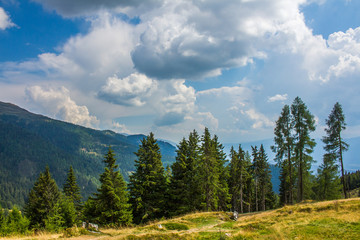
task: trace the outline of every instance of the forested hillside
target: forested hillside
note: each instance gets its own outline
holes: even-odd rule
[[[23,206],[29,191],[40,172],[48,165],[56,181],[60,186],[64,183],[69,166],[72,165],[76,174],[83,198],[85,199],[96,190],[98,183],[98,177],[103,168],[103,157],[110,144],[117,156],[119,167],[126,181],[130,172],[134,170],[134,161],[136,157],[133,153],[137,151],[140,141],[145,135],[133,135],[127,136],[110,131],[99,131],[52,119],[31,113],[12,104],[0,102],[0,203],[2,207],[10,208],[14,204]],[[159,145],[161,149],[164,165],[169,164],[174,161],[175,147],[167,142],[159,141]]]

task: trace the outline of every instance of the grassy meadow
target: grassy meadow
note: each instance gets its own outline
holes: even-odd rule
[[[69,237],[64,234],[54,234],[42,233],[32,236],[7,237],[3,239],[28,239],[71,239],[75,240],[86,239],[100,239],[104,240],[111,239],[221,239],[344,239],[348,240],[353,239],[360,239],[360,198],[352,198],[354,199],[327,201],[325,202],[308,202],[284,207],[274,210],[264,212],[241,214],[237,221],[231,220],[231,213],[217,212],[209,212],[189,214],[172,219],[153,222],[146,225],[119,229],[103,229],[98,233],[89,233],[78,236]],[[79,229],[73,229],[72,233],[80,232]]]

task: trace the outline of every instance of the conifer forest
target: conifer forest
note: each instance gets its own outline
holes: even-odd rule
[[[278,195],[273,190],[268,153],[264,150],[264,145],[252,146],[251,151],[244,151],[241,145],[231,147],[229,157],[225,154],[224,147],[217,136],[212,134],[207,127],[200,133],[194,130],[177,144],[175,162],[170,166],[164,166],[158,141],[152,133],[142,139],[135,154],[134,170],[126,181],[118,164],[118,160],[111,146],[107,146],[107,152],[103,157],[103,172],[98,176],[99,184],[96,190],[86,200],[82,197],[75,170],[69,165],[65,182],[56,182],[51,175],[52,170],[48,165],[37,177],[22,209],[15,204],[11,209],[0,208],[0,235],[25,234],[39,230],[58,232],[72,227],[90,223],[102,227],[119,227],[145,224],[154,220],[174,217],[190,213],[215,211],[245,213],[264,211],[309,200],[323,201],[350,197],[351,192],[358,191],[357,196],[360,196],[360,172],[346,172],[343,166],[344,162],[343,153],[351,147],[341,135],[347,126],[341,104],[336,102],[326,121],[325,134],[320,142],[315,142],[311,135],[316,129],[314,116],[300,97],[296,97],[291,106],[284,105],[275,126],[272,150],[275,155],[275,161],[280,170],[280,190]],[[313,161],[312,154],[315,144],[321,144],[326,152],[316,173],[311,171]]]

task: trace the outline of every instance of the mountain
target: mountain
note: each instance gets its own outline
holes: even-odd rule
[[[103,131],[96,130],[52,119],[44,116],[31,113],[13,104],[0,102],[0,204],[4,207],[10,207],[14,204],[23,206],[29,191],[32,187],[40,172],[44,171],[46,164],[50,167],[51,173],[61,189],[70,165],[74,168],[84,200],[97,189],[99,174],[103,172],[104,166],[102,160],[110,144],[115,153],[118,165],[122,173],[127,181],[130,172],[134,170],[134,161],[137,157],[133,154],[138,150],[139,143],[146,135],[122,135],[109,130]],[[176,148],[167,142],[159,140],[158,143],[161,149],[164,165],[171,164],[174,160]]]

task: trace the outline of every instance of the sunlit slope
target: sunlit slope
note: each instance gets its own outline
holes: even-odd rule
[[[230,219],[231,213],[216,212],[191,214],[169,220],[161,221],[144,226],[117,230],[112,229],[102,230],[102,233],[97,236],[82,236],[73,239],[160,239],[348,239],[360,239],[360,197],[356,199],[297,204],[293,206],[288,206],[275,210],[257,213],[242,214],[236,222]]]

